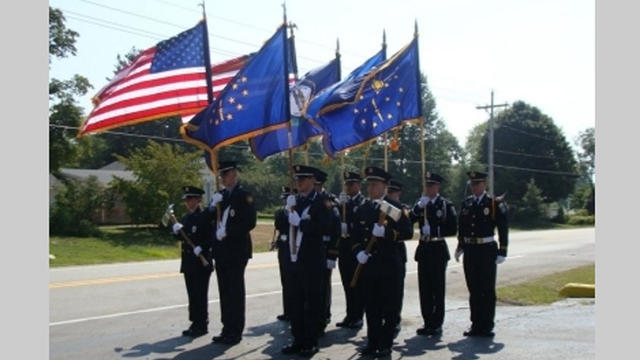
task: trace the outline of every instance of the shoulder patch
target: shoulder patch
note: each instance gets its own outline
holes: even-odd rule
[[[253,198],[252,195],[248,194],[246,197],[246,202],[250,204],[254,203],[253,202]]]

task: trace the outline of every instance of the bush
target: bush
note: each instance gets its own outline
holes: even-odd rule
[[[563,224],[567,222],[567,217],[565,214],[564,209],[562,205],[559,205],[558,208],[557,214],[550,220],[553,222]]]
[[[107,196],[103,186],[98,181],[96,177],[92,176],[85,180],[67,179],[62,179],[63,186],[59,187],[50,211],[49,227],[51,235],[81,236],[100,236],[100,231],[92,219],[105,204],[107,200]]]
[[[591,215],[570,215],[567,223],[571,225],[594,225],[595,223],[595,216]]]

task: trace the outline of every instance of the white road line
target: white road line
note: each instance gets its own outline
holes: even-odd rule
[[[48,323],[50,327],[62,325],[78,323],[95,320],[99,320],[119,317],[153,312],[169,310],[186,307],[189,305],[187,304],[177,304],[179,305],[174,305],[138,310],[134,311],[117,313],[105,315],[68,320]],[[248,299],[279,294],[281,294],[281,290],[272,291],[248,295],[245,297]],[[454,268],[461,267],[463,264],[456,264],[447,268]],[[340,281],[336,282],[332,282],[332,286],[343,285]],[[219,299],[215,299],[208,302],[210,304],[219,302]],[[513,259],[524,257],[521,255],[519,256],[514,256],[508,258]],[[406,274],[414,274],[418,271],[411,271]]]

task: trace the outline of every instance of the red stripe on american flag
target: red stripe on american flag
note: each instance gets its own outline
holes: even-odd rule
[[[132,124],[141,121],[148,121],[172,115],[188,116],[189,118],[208,106],[204,67],[201,71],[197,69],[185,69],[183,75],[168,71],[166,77],[160,73],[150,74],[149,69],[149,63],[155,53],[155,47],[144,51],[128,66],[118,73],[112,82],[105,86],[95,97],[98,101],[95,107],[83,125],[80,135]],[[223,87],[232,79],[236,72],[243,67],[249,57],[245,55],[212,66],[212,85],[214,89],[214,97],[218,96]],[[159,87],[163,87],[157,92],[153,92]],[[175,89],[167,88],[174,85]]]

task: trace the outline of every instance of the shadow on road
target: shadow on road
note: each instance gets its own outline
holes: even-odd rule
[[[183,336],[179,336],[153,343],[146,343],[135,345],[131,349],[125,350],[121,348],[116,348],[113,350],[117,353],[123,353],[122,356],[126,358],[147,356],[153,354],[158,354],[171,353],[185,350],[179,346],[181,346],[193,342],[191,338]]]
[[[443,343],[439,344],[441,341],[440,337],[436,337],[414,336],[415,337],[404,339],[405,343],[402,345],[393,347],[393,350],[397,351],[401,353],[401,358],[408,357],[415,357],[423,355],[430,350],[436,351],[445,348],[447,345]]]
[[[457,360],[471,360],[479,358],[477,354],[490,354],[500,352],[504,347],[504,343],[496,343],[490,338],[481,338],[469,337],[460,340],[457,342],[448,344],[449,350],[453,353],[459,353],[451,358]]]

